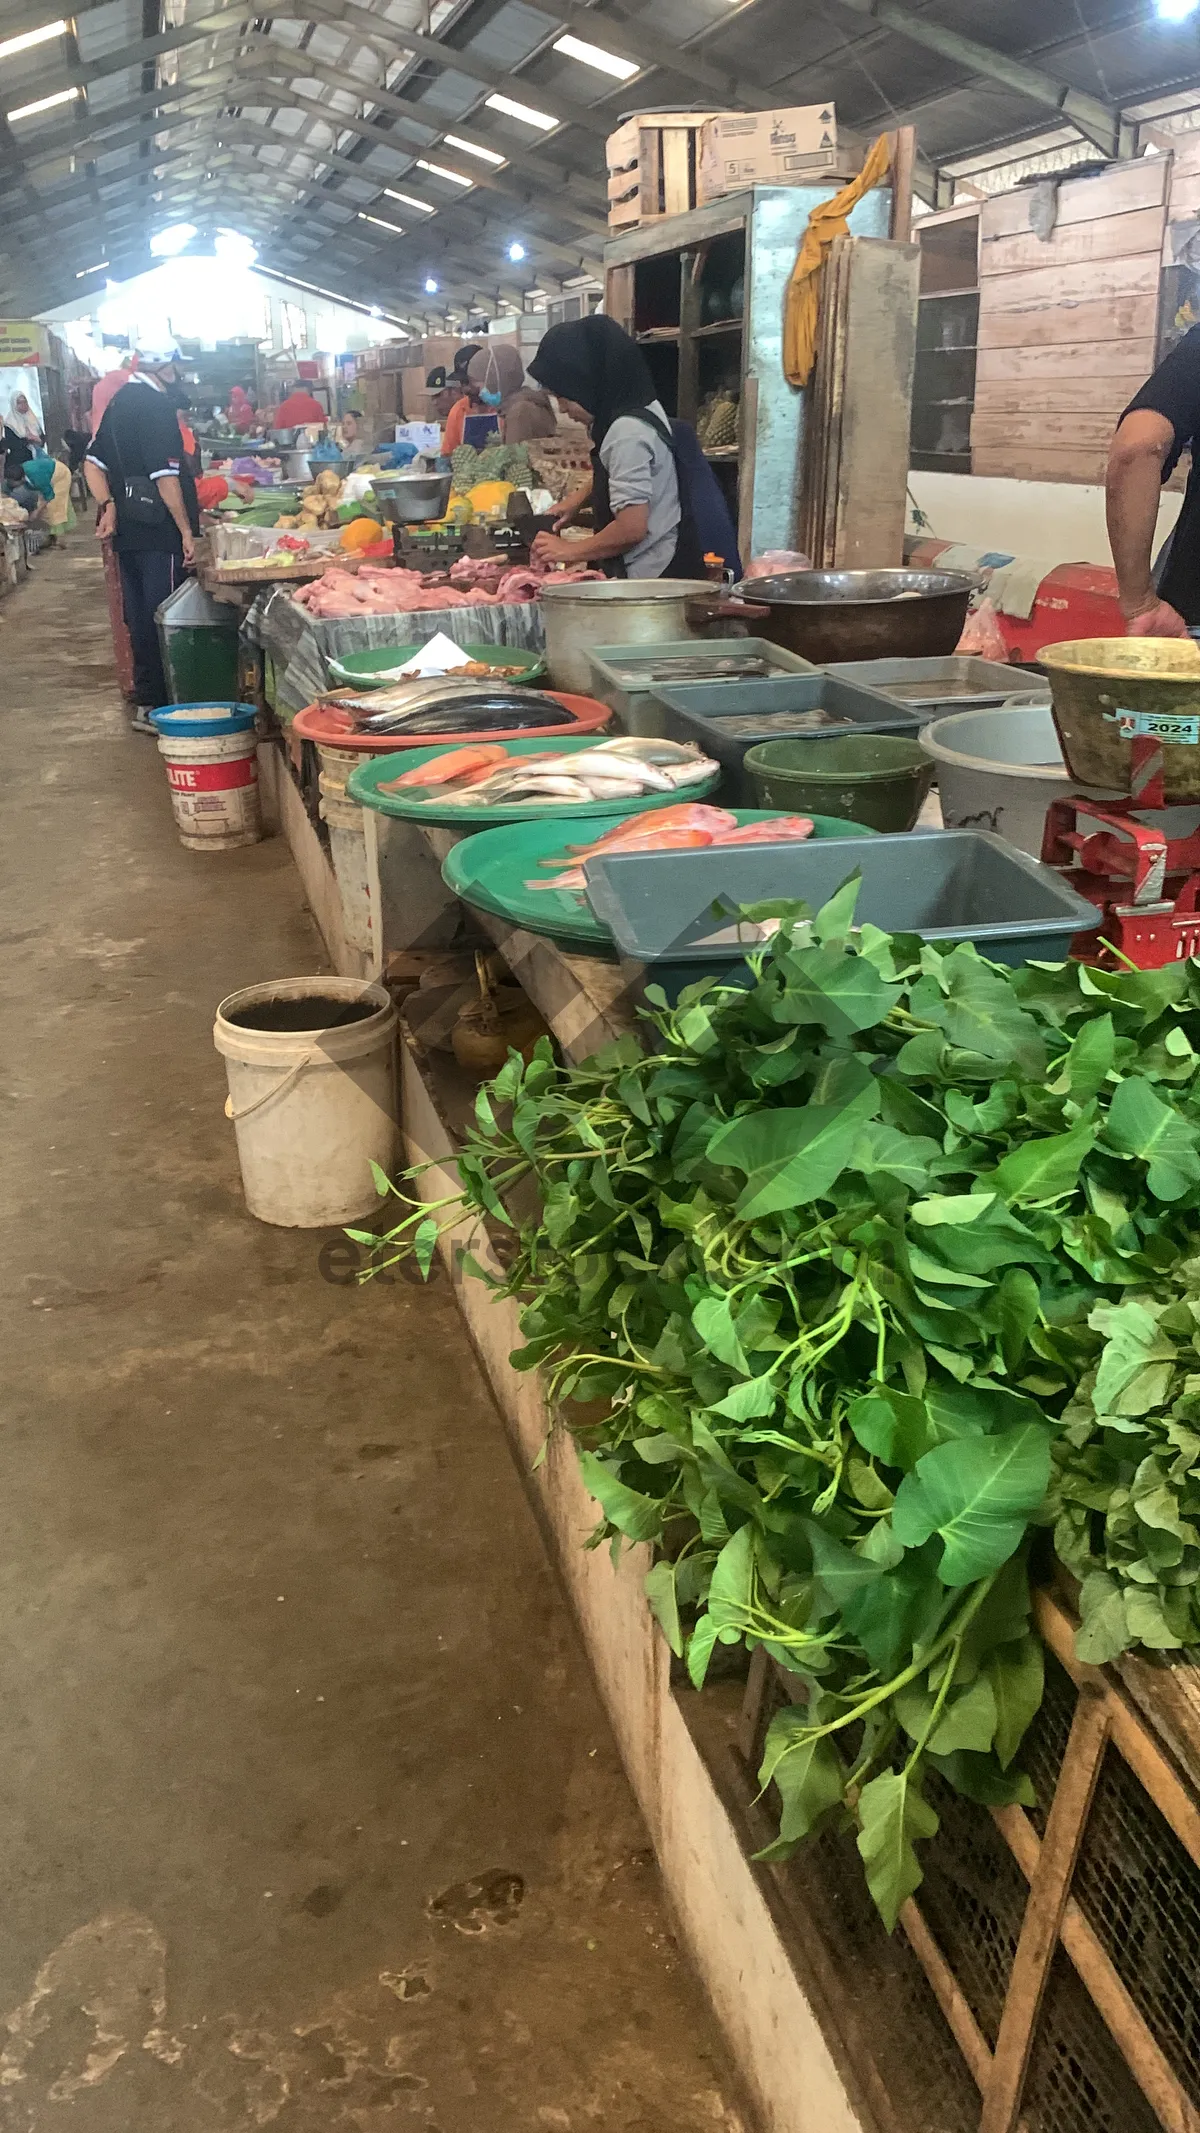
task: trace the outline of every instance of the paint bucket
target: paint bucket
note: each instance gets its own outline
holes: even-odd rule
[[[341,903],[346,944],[367,956],[372,952],[372,934],[363,811],[361,804],[348,798],[345,783],[362,758],[354,753],[318,744],[321,767],[319,776],[320,812],[329,832],[330,854]]]
[[[398,1156],[395,1059],[396,1011],[384,988],[358,979],[316,976],[266,982],[238,991],[219,1003],[214,1026],[214,1044],[226,1060],[229,1094],[225,1109],[234,1124],[247,1208],[257,1219],[280,1226],[316,1229],[337,1225],[375,1212],[379,1204],[371,1163],[390,1173]]]
[[[257,843],[262,837],[254,708],[235,702],[198,703],[165,705],[149,714],[159,736],[158,746],[165,763],[177,829],[186,849],[221,851]]]

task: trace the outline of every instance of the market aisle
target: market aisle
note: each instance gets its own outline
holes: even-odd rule
[[[154,743],[130,733],[114,687],[98,560],[81,534],[0,609],[3,717],[4,1227],[0,1245],[8,1369],[0,1467],[0,2016],[0,2128],[19,2133],[208,2133],[272,2125],[287,2133],[419,2125],[429,2133],[520,2133],[599,2126],[607,2133],[680,2133],[734,2126],[711,2019],[669,1933],[652,1861],[585,1665],[444,1282],[355,1290],[320,1278],[317,1237],[258,1227],[244,1214],[211,1029],[213,1004],[239,984],[319,967],[316,940],[282,841],[216,859],[178,847]]]

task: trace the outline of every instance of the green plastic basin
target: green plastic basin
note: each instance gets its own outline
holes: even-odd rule
[[[844,817],[887,834],[913,829],[933,780],[934,766],[915,739],[862,734],[817,739],[785,738],[755,746],[745,755],[744,768],[761,807]]]

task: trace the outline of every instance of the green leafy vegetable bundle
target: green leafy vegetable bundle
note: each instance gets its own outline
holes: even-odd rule
[[[1081,1655],[1101,1662],[1136,1642],[1165,1651],[1200,1644],[1200,976],[1191,964],[1151,973],[990,964],[967,945],[944,950],[853,923],[854,882],[813,919],[792,909],[755,963],[751,986],[696,985],[673,1010],[656,994],[644,1044],[631,1037],[574,1070],[557,1067],[545,1042],[527,1066],[514,1057],[484,1093],[460,1167],[466,1205],[517,1229],[504,1291],[524,1301],[518,1367],[542,1369],[552,1401],[593,1404],[575,1422],[585,1480],[604,1513],[598,1535],[656,1544],[647,1590],[661,1625],[699,1687],[716,1644],[761,1646],[799,1679],[799,1698],[772,1721],[761,1778],[778,1789],[782,1857],[827,1817],[853,1811],[870,1888],[889,1925],[922,1876],[914,1845],[938,1827],[921,1785],[927,1767],[985,1805],[1032,1798],[1016,1758],[1042,1694],[1042,1650],[1030,1625],[1026,1559],[1033,1527],[1045,1527],[1082,1585]],[[459,1201],[430,1212],[415,1203],[382,1255],[414,1248],[424,1267]],[[504,1197],[532,1179],[539,1215],[513,1226]]]

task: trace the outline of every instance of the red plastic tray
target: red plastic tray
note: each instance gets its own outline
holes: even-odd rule
[[[297,713],[290,730],[300,738],[349,751],[378,754],[409,747],[425,747],[440,742],[448,747],[509,740],[576,736],[601,730],[613,717],[609,705],[585,696],[557,691],[542,692],[562,704],[567,715],[562,725],[471,733],[413,733],[400,736],[366,734],[355,728],[347,713],[332,705],[314,704]]]

